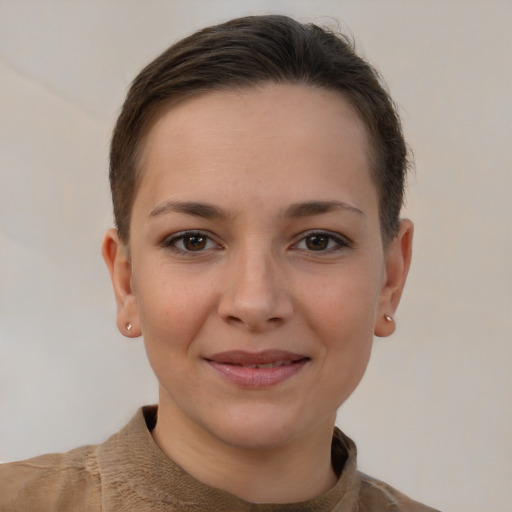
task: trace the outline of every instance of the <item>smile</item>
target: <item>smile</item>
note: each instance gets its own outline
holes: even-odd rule
[[[269,363],[263,364],[250,364],[246,365],[240,364],[236,364],[233,366],[241,366],[245,368],[256,368],[260,369],[273,368],[281,366],[287,366],[293,363],[292,359],[286,361],[277,361]]]
[[[264,388],[282,383],[302,371],[311,359],[307,356],[278,350],[270,350],[257,353],[250,353],[242,351],[230,351],[213,355],[205,359],[212,369],[226,380],[241,387],[252,388]]]

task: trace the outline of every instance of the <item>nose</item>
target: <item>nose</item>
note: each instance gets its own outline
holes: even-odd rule
[[[270,254],[264,254],[260,251],[245,251],[228,264],[224,283],[223,292],[219,302],[218,313],[221,318],[228,323],[245,329],[252,332],[264,332],[284,324],[293,314],[294,310],[292,297],[290,291],[286,285],[286,277]]]

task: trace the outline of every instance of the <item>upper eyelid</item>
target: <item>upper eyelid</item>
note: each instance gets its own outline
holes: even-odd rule
[[[188,236],[200,235],[205,237],[212,241],[218,245],[222,245],[214,235],[207,231],[203,230],[190,230],[186,230],[180,231],[164,236],[159,244],[165,246],[182,239]]]
[[[342,233],[335,232],[328,230],[317,229],[313,229],[305,232],[301,233],[295,237],[294,245],[298,244],[301,241],[310,236],[320,235],[327,236],[343,244],[350,246],[353,244],[352,240],[345,235],[341,234]]]

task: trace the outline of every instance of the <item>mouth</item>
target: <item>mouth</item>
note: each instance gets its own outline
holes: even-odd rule
[[[241,351],[229,351],[212,355],[204,360],[225,379],[241,387],[257,388],[273,386],[285,381],[299,373],[311,359],[306,355],[277,350],[268,350],[256,353]]]
[[[291,360],[287,360],[283,361],[282,360],[278,360],[278,361],[260,364],[241,364],[237,363],[232,365],[234,366],[238,366],[246,368],[253,368],[262,369],[273,368],[283,366],[287,366],[292,364],[296,361]]]

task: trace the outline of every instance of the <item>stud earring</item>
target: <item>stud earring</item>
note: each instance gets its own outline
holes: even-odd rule
[[[392,317],[388,315],[384,315],[384,319],[388,322],[392,322],[393,320],[393,318]]]
[[[126,325],[126,329],[127,331],[131,331],[132,327],[132,324],[131,323],[127,323]]]

